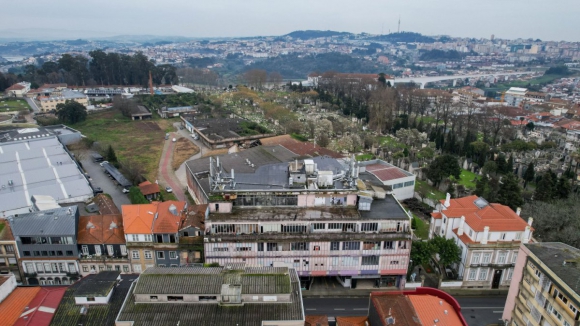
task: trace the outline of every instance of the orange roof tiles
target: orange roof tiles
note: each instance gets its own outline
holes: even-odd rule
[[[158,202],[154,202],[150,204],[128,205],[122,205],[122,213],[124,229],[126,234],[150,234],[152,230],[152,226],[154,218],[155,213],[157,209]]]
[[[431,215],[434,219],[440,219],[442,218],[442,214],[439,212],[432,212]]]
[[[0,314],[2,322],[0,323],[3,325],[12,325],[16,322],[23,312],[25,307],[32,301],[41,289],[40,287],[17,287],[5,300],[0,303]]]
[[[82,216],[79,218],[78,241],[79,244],[125,244],[123,225],[123,221],[121,215],[93,215],[91,216]]]
[[[336,325],[339,326],[367,326],[368,324],[368,317],[366,316],[337,316],[336,319]]]
[[[153,233],[177,233],[181,225],[182,220],[186,217],[183,211],[185,207],[185,202],[171,201],[167,201],[159,203],[158,208],[158,217],[154,220],[152,229]],[[176,211],[177,215],[174,215],[170,210],[171,206],[175,206]]]
[[[305,326],[327,326],[329,325],[328,321],[328,317],[325,315],[309,315],[305,316]]]
[[[147,195],[158,193],[160,192],[160,189],[158,184],[149,182],[150,181],[147,181],[140,183],[139,186],[141,193],[146,196]]]
[[[424,295],[408,295],[409,298],[420,320],[423,325],[430,325],[434,323],[434,320],[439,320],[438,324],[448,326],[463,325],[463,323],[453,307],[446,301],[435,296],[422,294]]]
[[[18,320],[14,324],[14,326],[48,326],[51,322],[55,312],[58,307],[67,288],[68,287],[42,287],[35,297],[27,304],[28,310],[24,311]],[[26,315],[28,318],[24,318]]]
[[[371,293],[371,305],[370,309],[374,309],[383,321],[388,317],[393,317],[397,324],[411,326],[418,326],[422,325],[418,321],[418,317],[413,309],[409,299],[404,294],[400,293],[377,292],[375,293]]]
[[[527,223],[510,208],[507,206],[495,203],[491,203],[481,209],[473,203],[479,197],[475,196],[470,196],[450,200],[450,206],[440,212],[448,218],[459,218],[465,215],[465,221],[474,231],[479,232],[483,231],[485,226],[489,227],[491,231],[524,231]]]

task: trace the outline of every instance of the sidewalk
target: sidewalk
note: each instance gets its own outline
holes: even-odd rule
[[[161,184],[170,186],[173,190],[174,195],[176,196],[179,201],[187,201],[184,191],[184,189],[181,185],[177,180],[171,166],[172,162],[174,143],[171,139],[179,137],[177,133],[171,132],[168,140],[166,140],[164,146],[161,158],[161,162],[158,173]]]

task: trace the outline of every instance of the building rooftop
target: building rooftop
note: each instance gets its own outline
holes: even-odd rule
[[[132,321],[134,326],[173,326],[178,324],[187,325],[213,325],[217,326],[246,325],[262,325],[262,321],[304,321],[304,313],[300,291],[300,285],[298,277],[294,269],[273,267],[245,268],[241,271],[237,269],[224,271],[224,268],[151,268],[142,273],[135,285],[129,293],[117,321]],[[231,281],[227,278],[236,278],[246,275],[248,280],[239,280],[247,283],[248,290],[244,290],[244,285],[242,285],[242,293],[250,293],[249,290],[270,293],[281,291],[290,297],[290,302],[245,302],[241,305],[222,305],[217,303],[173,303],[169,302],[159,303],[137,303],[133,294],[146,289],[147,294],[151,294],[150,290],[159,289],[164,292],[167,287],[184,292],[183,289],[175,286],[170,275],[176,275],[178,279],[199,281],[212,280],[205,284],[195,284],[188,282],[183,284],[191,291],[201,290],[203,294],[210,290],[216,295],[221,294],[222,280]],[[281,282],[281,284],[275,283],[266,284],[263,282]],[[188,294],[195,294],[198,292],[188,292]]]
[[[35,296],[37,295],[41,288],[39,287],[18,287],[13,290],[7,298],[0,303],[0,317],[1,315],[3,325],[14,325],[25,309]]]
[[[115,215],[102,215],[80,216],[79,219],[77,241],[78,244],[125,244],[122,215],[117,214]]]
[[[198,119],[193,121],[193,125],[197,130],[197,131],[210,140],[214,140],[218,141],[223,139],[245,137],[239,134],[243,132],[241,124],[243,122],[248,122],[250,121],[239,118],[229,119],[231,118],[221,118],[215,119]]]
[[[12,232],[10,225],[6,219],[0,219],[0,241],[14,241],[15,239]]]
[[[67,287],[41,287],[37,294],[35,296],[20,312],[19,319],[12,325],[17,326],[25,326],[29,325],[40,326],[46,326],[50,325],[55,312],[59,305],[63,297]]]
[[[149,204],[123,205],[122,208],[123,223],[125,233],[130,234],[172,233],[177,233],[185,217],[183,212],[186,207],[186,203],[177,201],[167,201],[165,202],[153,202]]]
[[[525,244],[526,247],[544,264],[575,292],[580,294],[580,249],[568,245],[563,243],[555,242],[549,243],[535,243]]]
[[[134,279],[139,276],[135,274],[125,274],[121,275],[121,280],[118,286],[115,287],[112,295],[107,304],[91,305],[84,315],[80,313],[81,307],[75,303],[75,292],[80,288],[84,287],[84,282],[90,280],[90,276],[96,276],[102,273],[87,276],[69,287],[65,293],[50,325],[59,326],[80,325],[91,326],[114,325],[117,316],[129,291]]]
[[[58,202],[68,201],[72,198],[79,198],[79,201],[93,196],[93,192],[86,177],[79,169],[57,138],[43,129],[31,128],[29,132],[22,129],[17,132],[11,132],[0,134],[0,200],[3,204],[1,211],[8,211],[25,208],[32,205],[31,196],[36,195],[50,195]]]
[[[43,235],[47,236],[52,235],[77,235],[76,224],[77,226],[76,220],[78,212],[78,206],[70,206],[50,210],[27,213],[11,217],[12,219],[10,223],[14,234],[17,236],[36,236]]]
[[[79,285],[75,287],[74,292],[74,297],[102,297],[107,296],[110,291],[117,283],[120,273],[120,271],[103,271],[96,274],[88,275],[87,277],[83,278]]]
[[[326,156],[336,158],[340,158],[344,157],[341,154],[309,142],[302,142],[292,138],[290,135],[282,135],[260,139],[260,143],[264,146],[273,146],[280,145],[299,156],[306,157]]]
[[[528,224],[509,207],[501,204],[493,203],[488,203],[484,198],[473,195],[456,199],[451,199],[449,207],[443,209],[441,213],[450,218],[459,218],[465,215],[465,221],[475,232],[482,232],[487,225],[490,232],[509,231],[524,231]],[[445,200],[441,200],[443,206]]]
[[[376,160],[370,164],[364,164],[367,162],[360,162],[361,170],[364,168],[365,171],[373,175],[378,179],[383,182],[394,180],[411,176],[413,176],[413,174],[397,167],[381,160]]]
[[[404,219],[408,220],[409,216],[396,199],[391,195],[387,194],[384,199],[378,198],[373,198],[370,211],[360,211],[361,219],[385,219],[400,220]]]

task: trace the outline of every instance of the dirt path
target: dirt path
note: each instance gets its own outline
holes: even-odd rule
[[[173,171],[172,166],[172,160],[173,152],[175,144],[172,140],[173,138],[177,138],[179,137],[178,133],[172,132],[169,137],[165,142],[161,158],[160,166],[159,170],[160,184],[163,186],[167,185],[171,187],[175,196],[181,201],[187,201],[182,185],[178,182]]]

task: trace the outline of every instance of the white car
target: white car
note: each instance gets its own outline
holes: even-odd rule
[[[175,142],[176,142],[176,138],[173,138],[172,141]]]
[[[131,191],[125,188],[123,188],[122,191],[124,193],[128,193]]]
[[[99,163],[101,167],[103,167],[105,163],[106,164],[110,162],[107,161],[102,161],[104,162]]]

